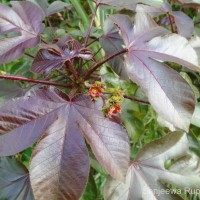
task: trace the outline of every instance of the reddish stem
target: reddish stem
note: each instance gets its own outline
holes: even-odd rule
[[[89,70],[84,79],[85,80],[87,80],[93,72],[94,72],[102,65],[115,57],[125,53],[129,50],[125,49],[121,51],[116,53],[116,54],[110,56],[104,60],[98,63],[90,70]]]
[[[24,82],[28,82],[41,84],[48,85],[58,86],[67,88],[71,88],[71,84],[66,84],[53,82],[49,81],[39,80],[33,79],[22,77],[15,76],[9,75],[0,75],[0,79],[4,79],[15,80]]]
[[[134,101],[140,102],[141,103],[150,104],[150,102],[148,101],[142,100],[137,98],[126,96],[128,95],[124,95],[124,98]]]
[[[175,32],[173,25],[172,19],[170,13],[168,12],[167,14],[169,18],[171,29],[174,34]]]
[[[123,95],[123,97],[130,100],[135,101],[146,104],[151,104],[149,103],[151,102],[147,101],[133,97],[127,96],[128,95]],[[110,92],[103,92],[103,94],[113,94]]]
[[[98,7],[98,5],[96,5],[94,12],[92,16],[92,19],[89,27],[88,32],[85,39],[84,46],[86,47],[88,42],[88,38],[89,39],[92,28],[95,18]]]
[[[99,41],[99,37],[96,38],[92,41],[85,46],[87,47],[91,45],[97,41]]]

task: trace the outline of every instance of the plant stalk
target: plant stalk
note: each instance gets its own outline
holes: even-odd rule
[[[150,104],[150,102],[148,101],[142,100],[137,98],[126,96],[128,95],[124,95],[124,98],[134,101],[135,101],[146,104]]]
[[[71,88],[71,84],[58,83],[54,82],[41,80],[33,79],[22,77],[15,76],[9,75],[0,75],[0,79],[16,80],[17,81],[28,82],[42,84],[47,85],[58,86],[67,88]]]
[[[94,24],[95,17],[97,12],[98,6],[97,4],[94,11],[94,12],[92,16],[92,19],[89,27],[88,32],[85,39],[85,46],[87,46],[88,40],[90,36],[93,24]]]
[[[114,54],[110,56],[104,60],[98,63],[90,70],[89,70],[85,76],[84,81],[88,79],[92,73],[96,71],[100,66],[101,68],[101,64],[102,65],[115,57],[123,54],[127,52],[129,50],[125,49],[121,51],[116,53],[117,54]]]

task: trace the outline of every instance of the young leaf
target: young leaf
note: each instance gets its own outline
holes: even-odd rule
[[[44,15],[41,9],[33,3],[24,1],[11,1],[12,8],[6,6],[0,3],[0,34],[3,34],[15,32],[17,36],[8,37],[4,37],[0,39],[0,63],[10,61],[19,58],[24,52],[26,48],[34,47],[40,42],[40,38],[39,34],[42,32],[43,28],[42,20],[44,19]]]
[[[129,141],[126,133],[120,125],[104,117],[101,111],[98,110],[98,104],[92,103],[89,97],[84,95],[77,96],[70,100],[68,96],[53,88],[46,88],[42,89],[34,90],[24,97],[18,98],[11,101],[4,106],[0,108],[0,155],[9,155],[14,154],[23,150],[35,142],[41,134],[45,133],[50,139],[49,143],[56,144],[54,139],[55,135],[59,138],[56,142],[60,141],[65,142],[68,134],[71,135],[75,130],[79,135],[82,133],[89,143],[95,155],[99,161],[110,174],[117,179],[122,179],[126,173],[129,163]],[[56,128],[61,121],[66,128],[62,130]],[[55,133],[51,135],[52,129],[55,129]],[[59,135],[63,135],[64,136],[60,138]],[[62,120],[65,119],[66,123]],[[68,127],[72,127],[69,130]],[[42,139],[46,140],[47,138]]]
[[[148,97],[150,102],[159,115],[176,126],[187,131],[189,126],[191,117],[194,110],[195,101],[193,92],[185,80],[175,71],[162,62],[160,61],[168,61],[175,62],[192,69],[200,71],[198,65],[198,61],[196,53],[185,38],[175,34],[171,34],[165,29],[158,26],[146,13],[137,13],[136,16],[134,29],[130,20],[126,15],[114,15],[109,17],[120,29],[126,46],[128,50],[128,54],[126,60],[126,69],[131,80],[132,80],[142,87]]]
[[[90,50],[86,48],[82,48],[81,44],[77,41],[70,37],[66,37],[61,39],[54,45],[43,45],[43,46],[37,54],[31,67],[31,71],[35,73],[40,73],[45,72],[45,74],[48,74],[51,70],[62,67],[63,64],[67,61],[71,61],[76,58],[79,57],[84,58],[82,59],[89,60],[93,58],[92,54]]]
[[[29,175],[28,170],[20,163],[14,158],[6,157],[1,157],[0,160],[0,199],[19,200],[34,200],[33,194],[32,191],[30,184]]]
[[[116,182],[114,179],[110,179],[106,182],[104,190],[104,194],[105,200],[112,200],[116,199],[123,200],[142,199],[146,200],[150,199],[163,200],[170,199],[175,199],[171,193],[163,192],[157,193],[160,191],[165,191],[166,189],[161,182],[169,183],[177,186],[180,188],[188,187],[192,189],[198,189],[200,186],[200,179],[193,170],[198,170],[199,165],[190,165],[186,162],[175,162],[174,167],[173,166],[168,170],[165,169],[164,165],[167,160],[176,159],[180,158],[186,155],[188,150],[189,146],[186,134],[179,132],[173,132],[161,139],[155,141],[148,144],[140,151],[132,165],[130,167],[128,171],[125,183]],[[186,169],[191,172],[188,174],[184,173],[179,167],[181,166],[181,169],[188,168]]]

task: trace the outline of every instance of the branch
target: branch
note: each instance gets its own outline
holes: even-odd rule
[[[30,54],[25,52],[24,55],[25,55],[33,59],[36,58]]]
[[[100,38],[98,37],[96,38],[92,41],[85,46],[87,47],[91,45],[97,41],[99,41]]]
[[[170,13],[168,12],[167,14],[169,18],[171,29],[171,30],[174,34],[175,32],[173,25],[172,19]]]
[[[46,81],[33,79],[22,77],[15,76],[9,75],[0,75],[0,79],[6,79],[19,81],[26,82],[36,83],[40,84],[49,85],[58,86],[67,88],[71,88],[71,84],[55,83],[57,82]]]
[[[85,80],[87,80],[94,71],[95,71],[102,65],[115,57],[125,53],[129,50],[125,49],[121,51],[116,53],[116,54],[110,56],[104,60],[98,63],[90,70],[89,70],[84,79]]]
[[[146,104],[151,104],[149,103],[151,102],[147,101],[133,97],[127,96],[128,95],[123,95],[124,98],[134,101]],[[110,92],[103,92],[103,94],[113,94]]]
[[[142,100],[137,98],[126,96],[128,95],[124,95],[124,98],[134,101],[140,102],[141,103],[150,104],[150,102],[148,101]]]

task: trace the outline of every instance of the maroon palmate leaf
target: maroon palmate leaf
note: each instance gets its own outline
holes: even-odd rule
[[[135,160],[129,168],[126,178],[125,183],[120,182],[110,178],[107,179],[104,189],[104,196],[105,200],[129,200],[140,199],[147,200],[151,199],[158,200],[178,200],[182,198],[173,194],[172,190],[171,188],[171,192],[167,193],[167,189],[163,183],[168,183],[183,189],[188,188],[192,191],[198,190],[200,186],[199,167],[199,163],[192,158],[188,153],[189,147],[189,143],[186,134],[179,132],[174,132],[169,134],[163,138],[154,141],[144,146],[144,148],[140,150]],[[169,169],[165,169],[165,162],[169,160],[175,160],[172,165]]]
[[[199,64],[200,62],[200,37],[197,35],[196,35],[189,40],[190,44],[194,49],[196,52],[198,56]]]
[[[120,0],[95,0],[98,5],[108,5],[118,9],[122,9],[124,8],[130,10],[135,10],[137,3],[142,3],[154,6],[160,6],[162,3],[162,1],[154,0],[148,1],[150,0],[122,0],[124,1]]]
[[[54,14],[58,12],[64,11],[66,9],[70,9],[71,7],[71,5],[67,3],[60,1],[55,1],[49,5],[48,1],[46,0],[27,0],[32,2],[34,3],[40,7],[41,7],[47,17],[48,16]]]
[[[29,174],[28,170],[20,163],[14,158],[6,157],[1,157],[0,160],[0,199],[19,200],[34,200],[32,190],[30,185]]]
[[[198,7],[200,3],[199,0],[177,0],[178,2],[188,6],[194,7],[194,8]]]
[[[52,177],[52,189],[47,192],[55,191],[55,181],[60,184],[64,181],[58,172],[62,174],[69,170],[66,165],[70,168],[72,173],[77,170],[75,175],[70,174],[66,181],[69,186],[64,192],[62,187],[58,186],[58,190],[57,194],[62,195],[69,194],[70,198],[74,197],[74,190],[70,187],[77,183],[68,183],[71,177],[79,176],[81,172],[77,169],[84,169],[80,188],[83,188],[87,181],[85,173],[87,170],[86,161],[88,157],[85,148],[82,135],[86,138],[98,160],[114,178],[122,180],[127,170],[129,163],[129,143],[127,135],[123,128],[115,122],[111,121],[103,116],[102,112],[98,110],[99,105],[93,103],[88,96],[84,95],[75,96],[72,100],[66,95],[55,89],[50,87],[31,91],[24,97],[13,99],[4,106],[0,108],[0,154],[1,156],[14,154],[23,150],[32,144],[43,134],[42,138],[35,151],[31,163],[31,180],[34,192],[38,196],[42,195],[46,195],[43,190],[39,191],[38,184],[42,182],[33,177],[41,177],[41,180],[45,180],[45,177]],[[86,164],[81,168],[75,165],[82,162]],[[76,197],[81,196],[81,189],[77,190]],[[49,164],[55,161],[55,165]],[[79,159],[81,153],[82,161]],[[42,187],[46,187],[45,183]],[[82,148],[82,154],[80,150]],[[75,161],[77,159],[78,163]]]
[[[124,44],[122,39],[119,34],[118,30],[109,19],[107,19],[104,24],[104,34],[100,39],[100,41],[101,45],[106,53],[106,54],[111,55],[113,55],[123,50],[123,46],[122,45]],[[127,80],[128,78],[127,71],[126,73],[124,62],[124,56],[122,55],[115,57],[111,60],[110,59],[109,63],[111,67],[120,77],[121,78]]]
[[[0,106],[1,106],[7,102],[9,100],[13,98],[14,98],[24,95],[26,91],[26,89],[23,89],[18,82],[16,82],[9,80],[0,80],[0,87],[1,85],[0,94]]]
[[[10,33],[15,32],[15,36],[8,37],[4,37],[0,39],[0,63],[10,61],[19,58],[24,52],[26,48],[30,48],[36,46],[40,41],[39,35],[42,31],[44,27],[43,26],[42,21],[45,17],[43,11],[39,7],[34,4],[30,2],[22,1],[11,1],[12,8],[6,6],[0,3],[0,34]]]
[[[31,161],[30,168],[30,177],[34,195],[35,199],[47,199],[51,200],[55,199],[72,200],[78,200],[81,196],[86,186],[90,168],[89,163],[89,158],[86,146],[83,137],[80,132],[78,125],[74,121],[75,116],[76,114],[74,109],[69,105],[65,108],[65,112],[61,113],[58,120],[55,121],[46,131],[39,143],[34,150]]]
[[[74,61],[72,60],[79,57],[88,60],[92,59],[92,53],[89,49],[85,48],[83,48],[81,44],[77,41],[70,37],[66,37],[61,39],[55,44],[53,45],[43,45],[43,46],[39,51],[35,58],[33,63],[31,67],[31,71],[35,73],[41,73],[45,72],[47,74],[52,70],[61,67],[67,61]]]
[[[162,6],[158,7],[156,7],[145,5],[139,5],[137,8],[138,12],[141,11],[145,12],[149,14],[153,17],[155,17],[164,14],[170,14],[170,17],[173,18],[174,18],[177,28],[179,34],[185,37],[191,37],[193,33],[194,28],[194,24],[192,19],[187,15],[184,12],[180,11],[172,11],[170,4],[168,2],[164,2]]]
[[[146,13],[139,12],[136,15],[134,28],[129,17],[124,15],[116,15],[110,16],[110,19],[118,26],[121,31],[122,37],[128,51],[126,59],[126,69],[130,79],[137,83],[145,92],[148,97],[150,102],[159,115],[163,117],[166,120],[172,123],[177,127],[187,131],[188,129],[194,108],[195,102],[194,95],[191,89],[185,80],[174,70],[170,68],[161,61],[169,61],[178,63],[191,69],[200,71],[198,65],[198,61],[196,53],[185,38],[175,34],[171,34],[165,29],[158,26]]]

